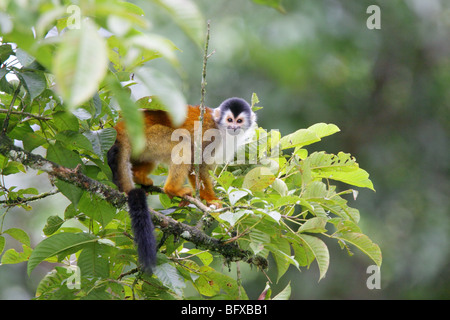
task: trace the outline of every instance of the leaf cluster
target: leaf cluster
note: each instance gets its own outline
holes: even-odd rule
[[[338,127],[332,124],[319,123],[306,129],[302,129],[281,138],[278,132],[271,132],[268,141],[265,130],[260,129],[253,143],[264,140],[263,146],[257,147],[257,152],[266,156],[258,161],[267,165],[256,165],[244,174],[237,172],[242,169],[231,166],[216,178],[228,205],[227,211],[213,214],[216,219],[221,222],[233,241],[237,241],[240,247],[245,248],[265,257],[271,254],[277,266],[279,280],[291,265],[298,269],[310,266],[313,261],[317,263],[320,273],[319,280],[325,276],[330,260],[328,248],[324,240],[333,239],[350,252],[353,246],[369,256],[377,265],[381,265],[381,250],[361,230],[358,224],[360,217],[358,210],[349,206],[344,196],[348,194],[356,196],[358,191],[351,189],[338,192],[332,180],[358,187],[373,189],[368,173],[362,169],[351,155],[341,152],[335,155],[324,152],[315,152],[309,155],[304,147],[339,131]],[[243,176],[239,179],[235,179],[237,173]]]

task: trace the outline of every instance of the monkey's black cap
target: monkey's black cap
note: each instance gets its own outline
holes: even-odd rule
[[[251,107],[249,103],[245,100],[241,98],[235,97],[224,100],[219,106],[222,111],[228,109],[232,112],[235,117],[239,115],[240,113],[245,112],[249,112],[251,111]]]

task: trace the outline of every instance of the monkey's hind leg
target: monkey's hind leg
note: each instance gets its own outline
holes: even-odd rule
[[[132,164],[133,179],[135,183],[139,184],[145,188],[146,187],[153,186],[153,182],[152,179],[148,177],[149,175],[153,170],[155,166],[155,162],[137,162]]]
[[[201,199],[205,200],[208,205],[213,205],[217,208],[221,207],[220,201],[217,197],[213,189],[213,185],[209,173],[209,167],[205,165],[200,165],[199,178],[200,176],[200,188],[199,193]],[[195,174],[189,174],[189,180],[193,188],[196,189],[196,178]]]
[[[185,164],[171,164],[169,168],[169,172],[164,188],[164,192],[171,198],[175,196],[182,198],[187,195],[192,196],[192,189],[188,187],[183,186],[185,182],[189,172],[191,165]]]

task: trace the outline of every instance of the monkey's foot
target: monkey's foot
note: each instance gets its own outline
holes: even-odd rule
[[[164,189],[164,191],[171,199],[176,196],[177,197],[183,198],[185,196],[192,196],[192,191],[190,188],[186,187],[185,187],[178,189],[173,189],[169,187],[165,186]]]
[[[213,209],[217,209],[222,208],[222,204],[219,199],[213,199],[209,200],[206,200],[207,206],[209,207],[213,207]]]

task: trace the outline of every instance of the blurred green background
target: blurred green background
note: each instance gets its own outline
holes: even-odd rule
[[[352,206],[360,209],[362,230],[382,248],[381,289],[368,290],[366,268],[372,263],[367,257],[357,252],[351,257],[335,243],[328,242],[331,257],[329,271],[319,283],[316,263],[301,272],[293,269],[274,285],[275,294],[291,282],[293,299],[450,299],[449,200],[450,191],[449,174],[450,84],[450,1],[441,0],[368,1],[328,0],[283,0],[285,13],[247,1],[229,0],[211,1],[194,1],[211,23],[210,51],[216,50],[208,62],[206,103],[213,108],[229,96],[239,96],[250,100],[252,93],[257,93],[263,107],[258,113],[259,125],[268,130],[278,128],[283,135],[319,122],[335,123],[342,131],[308,148],[312,151],[321,149],[333,154],[342,151],[353,154],[362,168],[368,171],[377,191],[361,190],[356,201],[350,200]],[[154,30],[170,39],[183,51],[177,53],[184,69],[184,90],[189,103],[199,104],[202,61],[202,52],[165,14],[143,1],[136,1],[152,20]],[[16,297],[25,298],[33,296],[35,283],[26,276],[24,265],[0,267],[0,299],[12,298],[11,289],[17,290]],[[25,221],[41,230],[47,216],[59,211],[63,204],[52,199],[47,206],[43,202],[30,213],[17,212],[16,222]],[[257,298],[267,280],[263,274],[242,264],[243,279],[250,298]],[[369,30],[366,25],[369,15],[365,10],[374,3],[381,8],[381,30]],[[156,62],[157,67],[164,69],[164,63]],[[268,273],[272,280],[276,280],[275,273]]]
[[[286,13],[282,14],[271,8],[256,5],[250,1],[198,1],[206,19],[211,19],[211,35],[210,50],[217,50],[207,63],[207,104],[214,107],[227,97],[238,96],[248,99],[256,92],[264,108],[258,112],[260,126],[267,129],[279,129],[283,135],[319,122],[335,123],[342,131],[311,146],[309,150],[320,149],[331,153],[348,152],[355,156],[361,167],[368,171],[377,191],[361,190],[357,199],[351,205],[361,210],[361,229],[382,248],[381,290],[369,290],[366,286],[368,259],[357,253],[350,257],[335,244],[328,242],[331,257],[330,268],[325,279],[317,283],[317,265],[313,264],[310,269],[299,273],[295,269],[281,280],[277,287],[281,290],[290,280],[293,287],[292,299],[450,299],[450,223],[449,140],[450,118],[450,2],[436,0],[394,1],[302,0],[286,0],[282,2]],[[186,38],[176,38],[176,28],[163,15],[156,18],[158,29],[184,50],[180,55],[189,77],[188,100],[197,104],[200,98],[201,55]],[[365,24],[370,15],[365,11],[373,3],[381,8],[381,30],[369,30]],[[253,296],[263,288],[255,287]],[[255,278],[262,282],[265,276]]]

